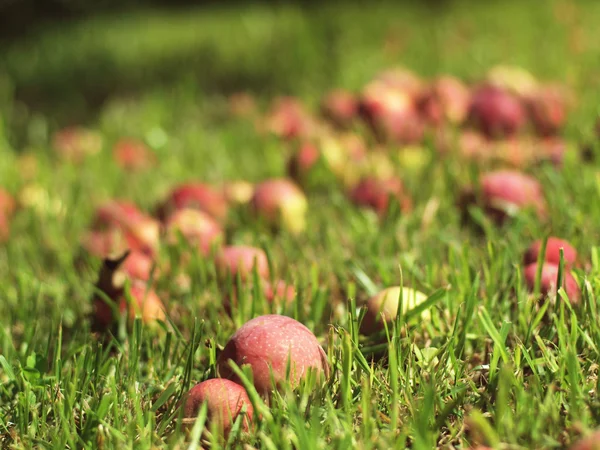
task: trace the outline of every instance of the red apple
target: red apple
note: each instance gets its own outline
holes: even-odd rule
[[[577,259],[577,251],[566,241],[556,237],[549,237],[547,241],[546,249],[544,257],[542,261],[558,265],[560,261],[560,248],[563,248],[564,254],[564,261],[567,268],[575,264]],[[537,262],[541,248],[543,243],[541,239],[533,242],[527,250],[524,257],[524,262],[526,265]]]
[[[435,80],[422,96],[419,100],[419,109],[427,121],[435,125],[439,125],[444,122],[448,122],[454,124],[461,124],[466,118],[469,110],[471,99],[471,95],[467,86],[462,83],[459,79],[449,76],[442,76]]]
[[[173,245],[179,243],[179,236],[182,235],[185,240],[190,246],[198,249],[202,255],[208,255],[212,247],[221,243],[224,239],[224,233],[220,225],[210,215],[198,210],[186,208],[175,211],[167,220],[166,225],[166,237],[168,242]]]
[[[561,87],[549,85],[541,87],[532,95],[527,99],[527,105],[531,121],[538,134],[542,136],[549,136],[557,134],[564,125],[567,117],[567,104],[566,96]]]
[[[53,148],[61,158],[74,162],[79,162],[87,156],[93,155],[99,153],[102,147],[102,138],[100,134],[86,128],[73,126],[65,128],[57,132],[53,135],[52,142]]]
[[[220,191],[206,184],[195,182],[188,182],[180,185],[173,189],[159,209],[158,214],[164,221],[173,211],[185,208],[189,208],[198,209],[209,214],[214,218],[220,221],[224,221],[228,213],[228,204],[224,194]]]
[[[329,375],[329,368],[326,355],[314,334],[305,326],[299,322],[289,317],[278,315],[265,315],[252,319],[242,326],[231,338],[218,358],[217,365],[220,375],[226,378],[238,380],[229,365],[229,360],[234,361],[238,366],[249,365],[252,371],[254,385],[259,393],[266,396],[282,382],[286,379],[286,368],[290,365],[290,376],[289,381],[292,387],[296,387],[307,374],[310,369],[316,370],[318,374]],[[271,382],[271,375],[276,383],[274,387]]]
[[[303,142],[296,152],[292,155],[288,162],[287,171],[291,178],[300,183],[304,181],[310,172],[316,165],[321,157],[321,152],[317,145],[312,142]]]
[[[573,450],[600,450],[600,431],[597,431],[578,441],[568,449]]]
[[[259,276],[265,279],[269,277],[269,267],[266,253],[260,248],[238,245],[240,246],[228,246],[223,248],[217,255],[215,262],[218,274],[223,278],[229,275],[234,279],[239,275],[242,280],[246,280],[251,278],[255,267]]]
[[[469,116],[471,123],[489,137],[494,138],[500,138],[514,135],[522,129],[526,122],[526,115],[525,110],[519,99],[509,92],[493,86],[488,85],[484,85],[477,88],[473,94],[472,102],[470,107]]]
[[[325,96],[321,105],[321,111],[326,118],[338,126],[344,128],[350,125],[357,115],[358,111],[358,100],[352,93],[342,90],[334,90]]]
[[[308,137],[314,132],[315,128],[314,120],[306,111],[303,105],[296,99],[292,97],[283,97],[276,100],[273,104],[266,118],[266,125],[268,130],[277,136],[287,139],[291,139],[301,137]]]
[[[16,203],[12,196],[6,191],[0,188],[0,243],[5,242],[9,239],[10,231],[10,226],[11,218],[14,213],[16,209]]]
[[[499,171],[489,172],[481,176],[480,183],[484,206],[485,210],[498,221],[502,221],[509,216],[515,215],[520,209],[528,207],[533,207],[536,211],[539,217],[546,217],[546,204],[542,188],[539,182],[534,178],[521,172],[510,170],[497,170]]]
[[[230,380],[217,378],[204,381],[194,386],[185,396],[184,411],[185,418],[196,418],[202,405],[207,403],[207,415],[206,428],[210,428],[215,424],[217,428],[226,439],[232,429],[231,428],[239,415],[245,410],[245,415],[242,422],[242,430],[248,431],[253,418],[253,408],[249,398],[244,388],[240,385]]]
[[[406,287],[395,286],[383,290],[368,300],[366,313],[362,322],[360,330],[362,334],[369,335],[375,333],[384,329],[384,323],[391,324],[395,319],[398,313],[400,295],[402,292],[402,312],[406,313],[420,304],[427,299],[427,295],[413,289]],[[424,319],[428,319],[430,316],[429,310],[425,310],[420,316]]]
[[[138,170],[148,168],[156,163],[156,155],[141,141],[129,138],[123,138],[116,143],[113,149],[113,156],[118,166],[126,170]]]
[[[542,269],[540,283],[540,291],[542,295],[555,295],[557,278],[559,267],[558,265],[547,262],[543,264]],[[569,271],[565,270],[563,274],[564,276],[563,286],[572,304],[578,304],[580,299],[580,291],[576,281]],[[537,263],[531,263],[525,267],[524,274],[526,283],[529,289],[533,290],[535,286],[535,281],[537,273],[538,267]]]
[[[271,179],[258,184],[255,189],[251,204],[255,213],[259,216],[266,220],[267,223],[273,226],[279,226],[295,234],[303,232],[306,227],[306,216],[308,207],[308,203],[306,197],[300,188],[290,180],[284,179]]]
[[[399,202],[401,211],[406,212],[412,210],[412,201],[405,191],[404,185],[400,179],[396,177],[381,179],[373,177],[363,178],[353,189],[350,194],[351,200],[357,205],[363,207],[368,207],[374,210],[380,215],[384,215],[387,211],[391,201],[395,200]]]

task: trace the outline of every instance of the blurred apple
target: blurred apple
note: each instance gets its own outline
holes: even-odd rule
[[[266,118],[266,126],[268,130],[275,135],[285,139],[292,139],[302,137],[309,137],[314,131],[316,127],[314,120],[308,113],[298,99],[291,97],[282,97],[275,100]]]
[[[349,127],[358,114],[358,101],[354,94],[350,93],[350,92],[338,89],[330,92],[326,95],[321,104],[321,110],[323,115],[330,121],[339,127],[345,128]]]
[[[272,226],[281,227],[295,234],[303,232],[306,227],[306,216],[308,208],[308,203],[306,197],[300,188],[291,181],[286,179],[272,179],[261,182],[256,186],[252,200],[252,205],[254,212]]]
[[[99,153],[102,148],[102,137],[99,133],[83,127],[72,126],[60,130],[55,133],[52,138],[52,145],[54,149],[61,158],[73,162],[81,162],[85,157]]]
[[[186,241],[189,247],[197,249],[203,255],[209,255],[212,247],[217,245],[224,241],[224,233],[219,223],[206,213],[198,210],[188,208],[184,208],[176,211],[167,218],[166,225],[166,239],[169,244],[176,245],[179,241],[180,235]]]
[[[532,74],[526,70],[517,66],[499,65],[489,69],[486,79],[492,85],[504,90],[510,91],[522,98],[526,98],[532,95],[538,87],[538,82]]]
[[[166,199],[159,207],[157,213],[163,221],[175,211],[180,209],[189,208],[197,209],[207,213],[217,220],[222,221],[226,219],[228,212],[228,202],[223,192],[209,185],[198,182],[188,182],[177,186],[170,192]]]
[[[433,81],[419,100],[419,109],[421,113],[430,124],[439,125],[444,122],[448,122],[452,124],[460,124],[465,121],[469,110],[471,99],[471,94],[469,88],[458,79],[450,76],[442,76]]]
[[[113,149],[113,157],[118,166],[126,170],[139,170],[148,168],[156,164],[156,155],[141,141],[130,138],[121,138],[115,145]]]
[[[240,180],[236,180],[234,181],[229,181],[224,183],[223,188],[223,193],[228,203],[233,204],[241,205],[249,203],[254,193],[254,185],[248,181]]]
[[[514,135],[520,131],[524,126],[526,122],[526,112],[519,98],[507,91],[497,87],[488,85],[482,85],[474,91],[469,113],[469,119],[471,124],[490,138],[501,138]]]

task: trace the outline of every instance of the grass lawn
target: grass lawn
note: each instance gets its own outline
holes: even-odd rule
[[[184,269],[192,284],[184,290],[168,271],[157,275],[155,287],[166,306],[169,321],[155,326],[122,320],[114,334],[102,340],[90,332],[91,301],[101,261],[83,253],[79,245],[99,203],[111,198],[129,199],[150,213],[175,184],[194,179],[217,185],[226,180],[258,181],[284,175],[291,146],[276,137],[258,134],[252,121],[229,115],[228,94],[239,91],[251,92],[263,112],[275,95],[294,94],[313,110],[327,90],[337,87],[357,91],[382,69],[402,65],[427,78],[446,72],[467,81],[479,80],[495,64],[521,65],[541,80],[566,82],[578,99],[563,132],[570,149],[560,170],[547,164],[526,169],[543,184],[549,219],[541,222],[532,211],[524,211],[500,227],[483,218],[483,233],[463,223],[456,205],[461,187],[474,182],[485,167],[453,157],[441,158],[430,142],[423,147],[427,163],[398,171],[415,205],[410,213],[393,212],[383,220],[351,203],[343,187],[325,172],[308,194],[307,230],[299,235],[269,229],[243,208],[231,209],[226,224],[226,243],[260,246],[267,252],[274,277],[294,284],[298,294],[284,312],[312,329],[326,352],[332,369],[328,381],[316,389],[285,390],[267,405],[253,396],[257,419],[249,436],[234,428],[228,443],[232,448],[305,449],[471,448],[477,444],[509,449],[564,448],[599,425],[598,373],[600,358],[600,325],[597,299],[600,294],[600,180],[597,162],[583,162],[577,151],[578,143],[590,141],[600,109],[600,2],[551,1],[451,2],[443,6],[359,5],[314,7],[245,5],[174,11],[143,10],[116,16],[101,16],[33,32],[23,41],[0,44],[0,185],[26,203],[15,213],[9,241],[0,245],[0,448],[24,448],[200,448],[201,423],[186,431],[176,402],[196,383],[216,376],[215,358],[236,330],[266,305],[256,289],[243,287],[240,297],[250,304],[228,315],[222,301],[232,285],[218,282],[212,260],[196,255]],[[530,243],[551,234],[571,241],[583,263],[573,271],[583,289],[581,306],[573,308],[562,298],[555,303],[538,302],[524,284],[522,254]],[[403,283],[427,294],[430,319],[424,320],[414,311],[394,322],[388,339],[358,334],[356,307],[383,288]],[[102,151],[78,164],[60,162],[52,148],[51,133],[69,124],[87,125],[102,135]],[[110,149],[123,135],[143,139],[157,156],[158,166],[135,173],[116,166]],[[177,270],[177,249],[161,248],[159,260]],[[202,446],[221,446],[217,433]]]

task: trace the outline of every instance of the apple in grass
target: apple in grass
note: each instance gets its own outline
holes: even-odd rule
[[[567,118],[568,102],[566,90],[562,86],[554,85],[545,85],[540,87],[526,99],[526,103],[530,119],[537,133],[542,136],[551,136],[555,135],[564,127]]]
[[[229,181],[223,184],[222,190],[226,200],[229,204],[236,205],[244,205],[249,203],[254,193],[254,185],[248,181],[240,180],[235,180],[233,181]]]
[[[0,188],[0,242],[5,242],[9,239],[10,231],[10,222],[13,215],[16,209],[16,203],[13,197],[6,191]]]
[[[571,446],[568,450],[600,450],[600,431],[596,431],[591,434],[581,439]]]
[[[370,335],[376,333],[385,329],[385,324],[391,325],[398,314],[400,297],[402,294],[402,312],[404,314],[424,302],[428,297],[423,293],[411,288],[406,287],[394,286],[385,289],[369,299],[366,304],[367,311],[361,324],[360,330],[363,335]],[[424,310],[421,315],[422,319],[427,319],[431,316],[428,310]]]
[[[543,262],[540,281],[540,291],[542,295],[556,295],[557,287],[557,281],[559,265],[548,262]],[[579,287],[575,279],[568,270],[563,270],[563,287],[568,297],[571,304],[575,305],[579,304],[581,295]],[[535,289],[535,282],[539,265],[535,262],[526,266],[524,270],[524,277],[527,285],[530,290]]]
[[[471,99],[471,93],[468,87],[457,78],[449,76],[443,76],[434,80],[426,90],[418,101],[418,107],[420,112],[428,123],[435,125],[440,125],[445,122],[456,125],[463,123],[467,116],[469,110]]]
[[[148,168],[156,164],[156,156],[142,141],[131,138],[121,138],[115,145],[113,149],[113,157],[118,166],[126,170],[139,170]]]
[[[239,276],[242,281],[249,280],[252,276],[255,269],[260,278],[267,279],[270,273],[268,260],[265,252],[260,248],[242,245],[224,247],[216,254],[215,264],[218,275],[222,278],[230,277],[234,280]]]
[[[287,179],[282,178],[267,180],[257,184],[254,193],[251,203],[254,213],[265,220],[268,225],[282,228],[294,234],[298,234],[304,231],[306,227],[306,218],[308,207],[308,202],[302,190],[294,183]]]
[[[296,290],[294,286],[285,282],[284,280],[278,280],[273,283],[266,280],[260,280],[260,287],[265,300],[268,305],[273,305],[276,309],[290,305],[296,297]],[[230,316],[233,312],[233,308],[239,306],[239,293],[236,285],[232,285],[233,291],[230,293],[226,293],[223,302],[224,308]],[[248,294],[249,301],[251,301],[250,297],[253,293],[253,287],[252,282],[243,286]]]
[[[199,210],[185,208],[176,211],[170,215],[166,222],[166,239],[169,244],[174,245],[178,243],[181,235],[190,247],[196,248],[203,255],[208,255],[213,247],[218,245],[224,241],[224,233],[222,228],[219,223],[206,213]]]
[[[314,120],[306,110],[298,99],[291,97],[282,97],[275,100],[265,120],[266,129],[275,135],[284,139],[292,139],[311,136],[317,128]]]
[[[355,95],[345,90],[338,89],[330,92],[323,99],[321,105],[321,111],[324,117],[337,126],[343,128],[349,127],[358,114],[358,101]]]
[[[200,210],[207,213],[217,220],[222,222],[226,219],[228,212],[228,203],[223,191],[206,184],[198,182],[188,182],[175,187],[169,194],[157,211],[157,215],[164,220],[175,211],[184,208],[191,208]]]
[[[250,400],[243,386],[227,379],[216,378],[205,381],[195,385],[184,397],[183,402],[184,417],[190,419],[196,419],[203,404],[207,404],[207,418],[205,427],[210,430],[213,426],[226,440],[234,423],[240,415],[244,414],[241,425],[241,429],[248,432],[253,419],[254,411]]]
[[[525,109],[520,99],[516,96],[508,91],[495,86],[487,85],[483,85],[474,90],[469,112],[469,120],[472,125],[479,130],[484,133],[487,137],[497,139],[515,135],[523,128],[526,123],[527,117]]]
[[[382,216],[387,212],[392,201],[398,201],[401,212],[409,212],[412,208],[412,202],[409,196],[406,192],[402,181],[397,177],[389,177],[384,179],[380,179],[375,177],[365,177],[356,184],[350,193],[350,198],[357,206],[370,208],[375,211],[378,215]]]
[[[102,148],[102,136],[98,133],[83,127],[73,126],[64,128],[53,134],[52,141],[52,146],[60,158],[73,162],[80,162],[88,156],[98,154]]]
[[[546,218],[546,202],[541,184],[533,177],[515,170],[499,170],[483,174],[480,179],[480,184],[482,205],[485,211],[494,219],[499,222],[503,221],[508,217],[513,216],[518,213],[521,209],[528,208],[533,208],[536,212],[539,218]]]
[[[289,317],[278,315],[264,315],[253,319],[244,324],[230,339],[218,358],[217,367],[221,376],[234,381],[240,381],[231,368],[229,361],[234,361],[240,368],[249,365],[253,376],[253,382],[256,389],[262,396],[267,397],[285,381],[289,381],[292,388],[296,388],[311,370],[316,372],[317,376],[329,377],[329,367],[326,354],[313,333],[305,326],[299,322]],[[290,368],[288,380],[286,376],[288,367]]]
[[[576,264],[577,260],[577,251],[570,243],[565,240],[553,236],[548,238],[545,253],[541,261],[558,265],[560,262],[560,249],[563,248],[564,261],[565,267],[568,268]],[[537,240],[530,245],[527,249],[524,256],[524,261],[525,265],[537,262],[540,254],[543,243],[543,240]]]

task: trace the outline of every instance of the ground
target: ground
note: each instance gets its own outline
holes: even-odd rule
[[[411,213],[393,215],[384,221],[352,205],[342,188],[331,179],[309,193],[308,229],[299,236],[271,230],[241,211],[229,216],[227,241],[265,247],[276,275],[295,284],[299,294],[288,313],[310,327],[325,348],[332,366],[331,380],[321,389],[272,399],[252,435],[230,444],[266,448],[468,448],[480,443],[499,448],[563,448],[598,425],[600,406],[597,396],[600,331],[596,302],[600,289],[598,174],[595,162],[583,163],[576,149],[589,140],[599,111],[598,75],[600,3],[561,1],[544,2],[450,3],[440,6],[354,5],[303,9],[293,6],[246,5],[170,12],[149,10],[97,17],[33,33],[22,41],[2,44],[0,79],[0,186],[15,194],[36,186],[37,200],[16,213],[9,242],[0,246],[0,437],[2,448],[195,448],[200,429],[184,433],[176,402],[193,384],[215,376],[215,354],[252,314],[244,311],[229,318],[221,303],[226,288],[217,283],[210,260],[197,258],[190,268],[191,290],[183,291],[169,277],[159,278],[157,288],[168,307],[170,322],[162,326],[122,325],[112,340],[91,335],[89,313],[100,261],[82,254],[79,243],[99,202],[111,198],[129,199],[150,212],[172,186],[187,179],[214,183],[242,179],[254,182],[283,175],[289,148],[277,138],[258,134],[251,120],[230,117],[227,96],[242,89],[254,95],[262,111],[275,95],[295,94],[313,109],[322,95],[335,86],[356,91],[382,69],[402,65],[425,77],[447,72],[468,81],[480,79],[494,64],[515,64],[530,70],[537,78],[568,83],[578,98],[564,131],[570,149],[560,170],[550,165],[530,169],[541,182],[549,205],[549,219],[543,223],[527,211],[501,227],[486,222],[482,232],[464,224],[456,205],[460,187],[474,181],[480,167],[450,158],[442,159],[428,146],[429,164],[400,174],[416,205]],[[523,286],[521,255],[531,241],[550,234],[568,238],[586,262],[575,273],[587,283],[582,307],[573,310],[563,301],[542,310]],[[403,282],[430,295],[431,320],[419,320],[414,313],[398,325],[389,343],[357,335],[355,306],[382,288]],[[51,132],[68,124],[83,124],[101,133],[104,150],[79,165],[60,163],[51,148]],[[143,139],[157,155],[158,167],[137,173],[117,168],[109,148],[122,135]],[[36,169],[24,163],[23,154],[35,157]]]

